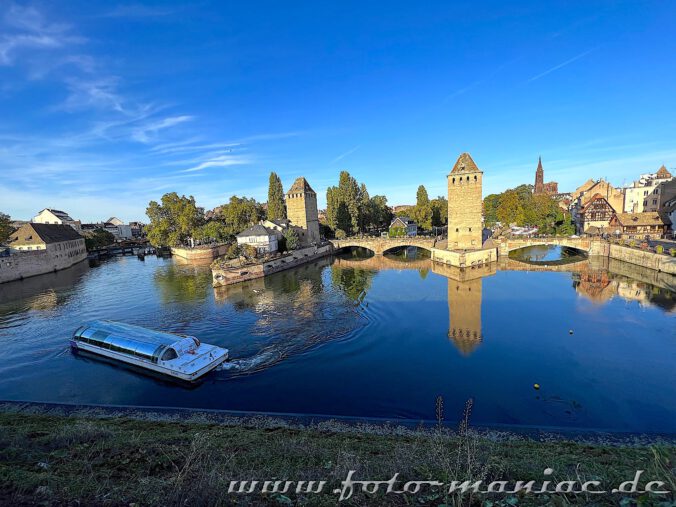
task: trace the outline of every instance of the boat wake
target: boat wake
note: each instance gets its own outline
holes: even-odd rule
[[[264,369],[282,360],[283,358],[281,351],[276,351],[271,349],[269,350],[263,351],[249,358],[235,359],[225,362],[215,369],[215,371],[226,371],[235,374],[250,374]]]

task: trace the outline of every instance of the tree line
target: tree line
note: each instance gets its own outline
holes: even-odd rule
[[[392,213],[387,203],[387,198],[381,194],[371,197],[364,183],[360,183],[346,171],[342,171],[339,176],[338,186],[332,186],[327,189],[326,200],[327,200],[326,217],[327,226],[331,233],[338,237],[342,237],[377,230],[390,224],[392,217]]]
[[[151,244],[158,246],[179,246],[188,244],[191,240],[195,242],[227,242],[234,241],[236,235],[266,218],[269,220],[286,218],[286,209],[284,199],[284,193],[281,180],[277,174],[273,172],[270,174],[267,207],[253,198],[231,196],[228,202],[217,207],[211,213],[205,213],[204,208],[198,206],[193,196],[180,196],[175,192],[164,194],[159,203],[151,200],[146,210],[150,222],[146,228],[148,238]],[[298,245],[298,239],[295,233],[289,232],[283,238],[287,247],[293,249]]]
[[[400,216],[408,216],[415,221],[417,225],[423,229],[429,230],[435,227],[443,227],[447,225],[448,217],[448,202],[446,198],[441,196],[431,200],[425,187],[421,184],[416,191],[416,205],[411,208],[397,213]]]
[[[485,197],[483,202],[485,223],[489,226],[499,222],[506,226],[513,224],[520,226],[537,226],[542,233],[550,234],[569,235],[574,234],[575,228],[570,215],[561,208],[556,200],[547,194],[533,194],[533,185],[523,185],[507,190],[499,194],[491,194]]]

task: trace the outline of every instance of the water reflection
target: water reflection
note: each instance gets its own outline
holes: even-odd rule
[[[204,300],[211,289],[211,272],[208,266],[191,264],[184,261],[175,262],[168,264],[162,269],[156,270],[153,275],[155,285],[158,289],[162,302],[168,304],[179,302],[191,302]]]
[[[447,279],[447,296],[449,325],[448,337],[465,357],[472,354],[484,339],[482,323],[483,278],[494,275],[499,271],[567,272],[571,274],[573,288],[583,297],[597,304],[604,304],[616,297],[646,306],[657,306],[669,312],[676,312],[676,277],[638,266],[611,259],[599,257],[581,257],[574,252],[569,252],[569,259],[575,258],[577,262],[566,262],[550,265],[527,264],[513,258],[503,259],[499,263],[469,268],[460,268],[431,262],[428,252],[409,247],[380,256],[352,252],[346,255],[337,256],[332,265],[331,275],[336,284],[350,299],[361,302],[365,299],[372,280],[376,273],[386,270],[416,270],[424,280],[430,271]]]
[[[553,263],[560,264],[564,264],[582,261],[587,259],[587,254],[580,250],[570,247],[554,245],[535,245],[516,250],[509,253],[510,258],[523,262],[535,264],[549,264]]]
[[[210,268],[148,257],[144,263],[130,257],[110,259],[93,270],[82,264],[75,269],[0,287],[0,398],[73,402],[154,405],[422,419],[434,419],[434,400],[441,394],[450,413],[460,413],[468,396],[476,399],[475,422],[613,428],[635,431],[674,431],[676,384],[673,379],[675,277],[612,260],[592,258],[582,262],[544,267],[506,258],[494,265],[462,269],[432,263],[427,252],[408,249],[381,256],[350,252],[246,283],[212,289]],[[67,351],[67,337],[83,320],[104,318],[199,336],[205,342],[229,348],[241,369],[215,372],[198,388],[190,391],[99,364],[95,359],[77,360]],[[534,382],[542,384],[540,392],[531,389]]]
[[[11,282],[0,284],[0,304],[5,303],[22,301],[29,306],[33,305],[30,301],[35,300],[37,306],[41,307],[45,306],[45,299],[51,300],[48,306],[52,307],[59,303],[59,297],[67,296],[67,290],[77,284],[89,270],[88,262],[81,262],[75,265],[63,270]]]
[[[483,339],[482,326],[482,292],[483,278],[496,274],[496,264],[484,265],[465,269],[433,263],[432,268],[433,272],[446,277],[448,286],[447,293],[448,301],[449,323],[448,338],[452,340],[460,352],[464,355],[469,355],[476,349]]]

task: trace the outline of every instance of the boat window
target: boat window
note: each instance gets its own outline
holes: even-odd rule
[[[134,353],[137,357],[148,360],[152,360],[152,355],[151,355],[139,350],[136,350]]]
[[[168,348],[164,353],[161,358],[162,361],[167,361],[175,359],[179,356],[173,348]]]
[[[90,339],[90,343],[97,344],[103,347],[103,343],[109,335],[110,334],[104,331],[97,330],[91,335]]]

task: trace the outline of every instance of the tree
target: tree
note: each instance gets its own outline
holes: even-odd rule
[[[502,194],[496,212],[498,220],[505,225],[515,223],[518,225],[524,223],[524,212],[518,193],[514,190],[508,190]]]
[[[483,199],[483,212],[485,221],[487,225],[491,225],[495,224],[498,220],[497,215],[497,210],[501,194],[490,194]]]
[[[432,211],[432,226],[438,227],[442,227],[446,225],[448,220],[448,202],[446,198],[442,196],[438,196],[437,198],[432,200],[430,204]]]
[[[338,207],[340,203],[339,194],[338,188],[332,186],[327,189],[327,203],[326,216],[327,224],[332,230],[336,230],[338,228],[337,223],[337,213]]]
[[[296,230],[291,228],[287,228],[283,234],[285,241],[286,250],[290,251],[298,249],[299,244],[299,238]]]
[[[411,216],[422,229],[431,229],[432,225],[432,209],[427,191],[423,185],[420,185],[417,190],[416,205]]]
[[[196,229],[204,223],[204,215],[203,210],[197,207],[193,196],[187,197],[183,196],[179,197],[176,192],[163,194],[160,205],[155,200],[149,203],[146,213],[150,220],[147,229],[147,235],[150,242],[155,246],[178,246],[185,243],[188,239],[192,237]]]
[[[287,218],[284,197],[284,193],[281,180],[275,172],[270,172],[269,183],[267,207],[267,220],[280,219]]]
[[[14,229],[11,225],[10,216],[1,212],[0,213],[0,244],[6,242],[9,238]]]
[[[225,230],[228,236],[234,236],[263,219],[264,215],[264,211],[262,205],[251,198],[232,196],[227,204],[221,205],[217,219],[221,221],[225,226]]]
[[[371,224],[378,228],[389,226],[393,217],[392,211],[387,204],[387,198],[381,195],[377,195],[370,198],[371,216]]]
[[[228,240],[230,236],[226,225],[221,221],[212,219],[196,229],[193,235],[194,239],[199,241],[206,242],[213,241],[220,242],[224,242]]]
[[[348,234],[353,234],[359,230],[359,204],[358,200],[359,194],[359,186],[356,180],[346,171],[341,171],[339,178],[339,194],[341,201],[344,205],[350,220],[348,228],[343,227]]]
[[[101,228],[98,228],[94,230],[85,234],[85,244],[87,250],[94,250],[105,247],[114,243],[115,241],[115,237],[112,233]]]
[[[348,235],[364,232],[371,228],[380,226],[392,216],[384,196],[377,196],[375,200],[370,197],[365,184],[359,184],[346,170],[340,173],[338,186],[332,186],[327,189],[327,201],[326,220],[329,227],[334,231],[341,229]]]
[[[370,197],[365,185],[362,183],[359,188],[358,197],[358,226],[360,233],[365,231],[372,225],[372,214]]]

